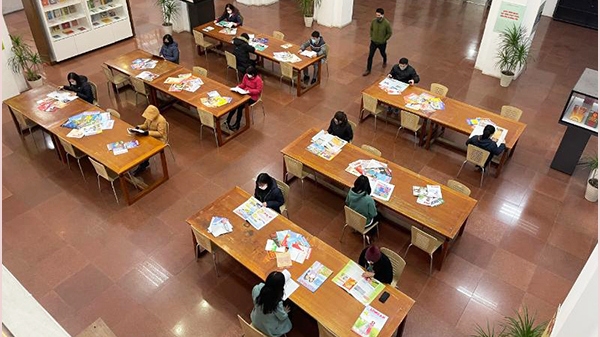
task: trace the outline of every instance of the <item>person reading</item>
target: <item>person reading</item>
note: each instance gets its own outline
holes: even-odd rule
[[[255,328],[267,335],[273,337],[279,337],[289,332],[292,328],[292,324],[288,315],[290,311],[289,307],[284,305],[283,301],[285,281],[285,275],[278,271],[273,271],[267,277],[264,283],[260,283],[253,287],[252,292],[252,297],[254,306],[250,316],[252,324]]]
[[[393,279],[393,267],[388,257],[384,254],[381,251],[375,244],[363,249],[359,257],[358,262],[366,271],[361,275],[366,278],[374,278],[384,284],[390,284]]]
[[[256,180],[255,188],[254,197],[260,201],[264,206],[274,210],[278,213],[280,213],[280,208],[285,202],[282,191],[278,186],[276,180],[266,173],[260,173]]]
[[[352,127],[348,121],[347,115],[342,111],[337,111],[331,121],[328,129],[327,130],[328,133],[338,137],[348,142],[351,142],[353,138],[353,132]]]
[[[408,59],[403,57],[399,60],[398,64],[394,65],[391,70],[388,76],[389,77],[399,81],[413,85],[420,82],[420,78],[416,71],[413,67],[409,65]]]
[[[229,3],[225,5],[225,7],[224,11],[220,17],[215,20],[214,19],[214,23],[223,22],[221,21],[229,22],[234,27],[241,26],[243,23],[243,19],[238,9],[230,3]]]
[[[466,145],[471,144],[487,151],[490,152],[490,155],[485,163],[485,167],[487,167],[495,155],[500,155],[506,148],[503,142],[499,147],[497,144],[491,137],[496,131],[495,127],[489,124],[484,127],[482,135],[476,135],[472,137],[467,140]]]
[[[88,81],[87,76],[79,75],[73,72],[67,74],[67,78],[69,85],[60,87],[58,88],[70,91],[75,92],[78,97],[86,101],[91,104],[95,103],[94,102],[94,98],[92,89],[91,85]]]

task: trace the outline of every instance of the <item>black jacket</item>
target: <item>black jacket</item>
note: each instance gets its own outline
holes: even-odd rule
[[[254,197],[261,202],[267,202],[267,207],[272,209],[279,213],[280,213],[280,207],[285,203],[282,191],[278,186],[274,178],[272,178],[268,185],[266,190],[262,190],[258,187],[258,183],[256,183]]]
[[[481,136],[477,135],[468,139],[466,143],[467,145],[471,144],[485,150],[490,152],[490,156],[488,158],[485,164],[486,168],[488,166],[494,155],[500,155],[505,149],[505,144],[501,144],[500,146],[497,146],[496,142],[489,138],[487,139],[480,139]]]
[[[94,99],[91,85],[88,81],[87,76],[79,75],[81,82],[80,86],[74,85],[70,85],[62,87],[66,90],[72,91],[76,93],[78,97],[86,101],[91,104],[93,104]]]
[[[238,26],[242,26],[243,24],[243,19],[240,13],[232,13],[230,16],[229,14],[225,12],[217,19],[217,22],[225,21],[228,22],[233,22],[237,24]]]
[[[327,131],[328,133],[336,136],[346,141],[351,142],[353,138],[353,133],[351,125],[347,122],[345,125],[339,125],[335,123],[333,119],[332,119],[330,123],[330,125]]]
[[[244,38],[240,36],[233,39],[234,48],[233,53],[236,57],[237,69],[244,74],[246,70],[249,66],[254,66],[254,61],[250,57],[250,53],[254,53],[255,49],[253,46],[249,45],[248,41]]]
[[[395,64],[392,68],[390,72],[390,75],[395,79],[403,82],[408,83],[408,81],[412,79],[416,85],[420,80],[420,78],[418,75],[416,71],[413,67],[409,65],[403,70],[401,70],[398,64]]]
[[[390,260],[385,254],[381,253],[381,258],[373,266],[374,278],[381,282],[385,284],[390,284],[393,279],[393,267]],[[358,263],[364,268],[366,269],[368,265],[365,255],[366,251],[369,247],[367,247],[361,252]]]

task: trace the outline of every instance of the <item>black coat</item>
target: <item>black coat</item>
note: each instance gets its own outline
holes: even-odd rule
[[[401,70],[398,64],[395,64],[392,68],[390,72],[390,75],[395,79],[403,82],[408,83],[408,81],[412,79],[412,81],[413,79],[415,84],[419,82],[420,78],[413,67],[409,65],[403,70]]]
[[[385,254],[381,253],[381,258],[377,262],[373,264],[373,272],[375,273],[374,278],[381,282],[385,284],[390,284],[393,279],[393,267],[390,260]],[[358,263],[364,268],[366,269],[368,265],[365,255],[366,251],[369,247],[367,247],[361,252]]]
[[[62,87],[66,90],[72,91],[76,93],[78,97],[86,101],[91,104],[93,104],[94,98],[92,89],[91,85],[88,81],[87,76],[79,75],[81,81],[81,85],[70,85]]]
[[[333,119],[332,119],[330,123],[330,125],[327,131],[328,133],[336,136],[346,141],[351,142],[353,138],[353,133],[351,125],[347,122],[345,125],[339,125],[335,123]]]
[[[272,209],[279,213],[280,213],[280,208],[285,202],[282,191],[278,186],[274,178],[272,178],[268,185],[266,190],[262,190],[258,188],[258,183],[256,183],[254,197],[261,202],[266,202],[268,208]]]
[[[246,70],[249,66],[255,66],[254,61],[250,57],[250,53],[255,53],[255,48],[249,44],[245,38],[241,37],[237,37],[233,39],[234,48],[233,53],[236,57],[236,61],[237,69],[244,74]]]
[[[481,136],[477,135],[468,139],[466,143],[467,145],[471,144],[485,150],[490,152],[490,155],[487,160],[485,164],[486,168],[488,166],[494,155],[500,155],[505,149],[505,144],[497,145],[496,142],[489,138],[487,139],[480,139]]]

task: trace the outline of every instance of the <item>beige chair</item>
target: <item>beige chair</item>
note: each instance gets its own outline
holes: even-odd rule
[[[193,31],[193,32],[195,43],[200,49],[200,50],[204,50],[205,55],[207,63],[207,68],[208,66],[208,50],[212,49],[216,47],[216,44],[214,44],[205,40],[204,36],[201,32],[194,30]]]
[[[170,129],[170,125],[167,121],[166,126],[166,142],[165,144],[168,149],[169,149],[172,156],[173,161],[176,162],[175,156],[169,141]]]
[[[289,79],[291,81],[290,92],[294,86],[294,81],[295,81],[294,77],[294,73],[293,66],[289,63],[284,62],[280,62],[281,73],[280,80],[280,86],[283,78]]]
[[[353,143],[351,142],[355,139],[356,135],[356,132],[357,124],[349,120],[348,121],[349,125],[350,124],[353,136],[353,139],[348,143]]]
[[[318,330],[319,334],[318,337],[339,337],[331,331],[320,323],[320,322],[317,321],[318,326]]]
[[[146,99],[147,103],[149,103],[149,99],[148,98],[149,92],[144,81],[141,79],[134,77],[136,76],[130,76],[130,81],[134,89],[135,93],[136,100],[135,104],[137,105],[138,101],[138,95],[143,95]]]
[[[99,106],[98,99],[98,91],[97,86],[94,82],[88,81],[88,82],[90,85],[92,90],[93,100],[93,104],[97,106]]]
[[[404,128],[413,132],[414,136],[414,147],[420,142],[417,137],[418,132],[422,130],[423,124],[420,117],[418,115],[411,113],[407,111],[401,110],[401,124],[396,133],[396,137],[397,139],[400,129]]]
[[[110,113],[110,115],[114,117],[115,118],[116,118],[120,119],[121,117],[119,112],[111,108],[107,108],[106,111]]]
[[[252,325],[248,323],[239,315],[237,315],[242,329],[243,335],[243,337],[269,337],[269,336],[261,332]]]
[[[219,274],[217,266],[218,262],[216,253],[216,246],[213,246],[212,241],[205,236],[201,234],[192,226],[192,232],[196,240],[195,255],[197,261],[203,249],[207,251],[212,254],[213,263],[217,277],[219,277]]]
[[[101,192],[100,177],[105,179],[110,182],[115,198],[118,205],[119,202],[114,185],[114,181],[119,178],[119,175],[116,173],[107,169],[104,165],[98,162],[90,157],[88,157],[94,168],[97,174],[98,187]]]
[[[465,164],[468,162],[478,166],[481,168],[481,172],[480,187],[481,187],[483,182],[485,171],[485,164],[487,160],[490,155],[490,152],[482,149],[471,144],[468,144],[467,148],[467,152],[466,159],[462,164],[458,172],[456,177],[458,178]]]
[[[502,107],[500,115],[516,121],[520,120],[522,114],[522,110],[515,107],[514,106],[504,105]]]
[[[226,61],[227,65],[226,78],[228,77],[228,72],[230,68],[234,70],[236,74],[236,81],[239,82],[239,72],[237,68],[237,64],[236,57],[235,55],[227,51],[225,51]]]
[[[194,66],[192,70],[193,70],[192,74],[194,75],[192,76],[200,77],[200,76],[204,77],[208,77],[208,73],[207,69],[198,66]]]
[[[281,189],[283,195],[284,201],[284,205],[280,206],[280,210],[281,214],[286,213],[286,217],[289,218],[289,214],[287,204],[288,204],[290,187],[285,183],[277,179],[275,179],[278,187]]]
[[[112,84],[115,93],[118,93],[118,89],[126,85],[130,84],[129,77],[124,74],[119,72],[115,73],[105,65],[103,63],[101,66],[105,75],[107,79],[107,89],[110,96],[110,85]]]
[[[326,56],[322,59],[322,61],[321,65],[323,65],[326,67],[327,75],[328,79],[329,77],[329,73],[328,60],[329,46],[330,45],[326,44],[322,47],[325,49],[324,55]]]
[[[433,254],[443,243],[443,241],[438,239],[431,235],[421,230],[416,227],[412,226],[411,229],[411,242],[407,248],[405,255],[406,256],[410,247],[414,245],[415,246],[429,254],[430,258],[430,269],[429,273],[431,276],[432,270]]]
[[[345,214],[345,221],[346,223],[343,228],[342,234],[339,240],[341,243],[343,238],[346,227],[350,226],[353,229],[357,231],[362,235],[363,239],[363,248],[366,244],[370,244],[370,240],[366,233],[375,228],[377,229],[377,236],[379,236],[378,226],[378,222],[373,220],[368,226],[366,222],[366,217],[355,211],[348,206],[344,206]]]
[[[33,134],[33,128],[38,124],[29,119],[19,112],[12,109],[11,110],[17,122],[20,136],[23,142],[24,140],[24,131],[27,130],[31,136],[34,142],[36,149],[38,149],[37,143]]]
[[[218,148],[218,141],[216,128],[215,119],[213,115],[212,114],[201,109],[197,109],[198,113],[201,124],[200,133],[201,138],[202,140],[203,127],[205,126],[211,128],[213,131],[215,139]]]
[[[468,187],[461,183],[455,180],[450,179],[450,180],[447,181],[447,186],[454,190],[464,194],[467,196],[470,196],[471,192],[471,191]]]
[[[264,107],[264,103],[262,99],[262,92],[258,100],[251,105],[250,104],[251,116],[251,120],[253,125],[254,123],[254,109],[259,103],[262,109],[263,119],[266,118],[265,108]]]
[[[448,89],[446,86],[436,83],[432,83],[430,87],[430,91],[436,95],[444,97],[447,95]]]
[[[375,128],[376,130],[377,122],[377,117],[385,110],[380,106],[379,106],[377,98],[373,96],[364,93],[362,94],[363,106],[363,111],[365,111],[373,115],[375,119]],[[386,122],[387,124],[387,119]]]
[[[62,139],[59,139],[64,149],[67,154],[66,158],[68,167],[70,170],[70,166],[69,157],[70,156],[76,159],[82,175],[84,181],[86,180],[85,177],[80,161],[82,157],[83,158],[87,156],[87,155],[74,147],[69,143]]]
[[[374,147],[366,144],[363,144],[360,148],[372,154],[377,156],[381,156],[381,151]]]
[[[389,284],[393,287],[396,287],[399,279],[402,274],[406,264],[405,260],[398,254],[390,249],[383,247],[379,248],[383,254],[388,257],[393,267],[393,281]]]
[[[273,33],[273,37],[276,39],[281,40],[285,40],[285,34],[279,31],[274,31]]]
[[[286,176],[284,177],[287,181],[287,175],[291,175],[296,177],[301,180],[302,190],[303,188],[303,180],[310,174],[304,170],[304,164],[299,161],[295,159],[288,156],[284,155],[284,159],[286,170]],[[315,178],[316,180],[316,173]]]

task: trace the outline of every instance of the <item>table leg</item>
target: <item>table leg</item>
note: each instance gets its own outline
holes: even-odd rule
[[[364,108],[364,102],[362,96],[361,99],[360,109],[359,118],[359,123],[362,123],[363,122]]]
[[[301,96],[302,95],[301,80],[301,69],[298,69],[297,74],[297,79],[296,83],[297,87],[297,97]]]
[[[441,272],[442,266],[443,264],[448,252],[449,248],[449,239],[445,239],[444,244],[443,242],[442,248],[440,260],[438,268]]]
[[[213,116],[213,117],[215,121],[215,126],[216,128],[218,145],[221,146],[223,145],[223,134],[221,129],[221,125],[219,120],[217,117]]]
[[[429,124],[428,133],[426,142],[425,146],[428,151],[430,149],[431,141],[432,137],[433,129],[435,123],[431,121]]]
[[[468,217],[463,223],[458,233],[458,236],[462,236],[463,233],[466,226],[466,224],[468,220]]]
[[[10,106],[8,106],[12,118],[17,131],[17,134],[23,139],[22,133],[20,127],[20,126],[14,112]]]
[[[287,169],[285,160],[285,156],[281,157],[283,158],[283,180],[287,185],[288,180],[287,179]]]
[[[518,143],[518,142],[519,141],[515,142],[514,146],[510,149],[509,158],[512,157],[513,154],[515,150]]]
[[[132,197],[130,197],[126,182],[126,180],[122,176],[120,179],[121,187],[126,200],[128,205],[132,204],[156,188],[169,179],[166,156],[164,147],[160,152],[161,164],[163,171],[163,177],[155,182],[154,183]],[[149,157],[145,159],[151,159]]]
[[[322,60],[320,60],[318,65],[317,76],[317,83],[316,81],[315,86],[318,85],[320,85],[321,81],[322,72],[322,68],[324,64],[323,62],[322,64]]]
[[[58,138],[55,134],[51,133],[50,133],[53,144],[55,148],[55,150],[61,162],[66,163],[66,155],[64,151],[64,149]]]
[[[402,321],[397,331],[396,337],[402,337],[406,323],[407,317],[406,315],[405,317]]]
[[[157,93],[155,88],[150,86],[149,99],[150,104],[151,104],[157,107],[158,109],[158,102]]]
[[[121,188],[126,201],[127,205],[131,205],[132,203],[131,199],[130,198],[129,191],[127,186],[126,179],[122,176],[120,176],[119,179]]]

